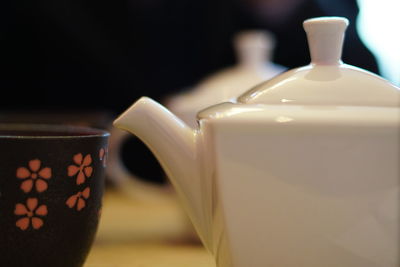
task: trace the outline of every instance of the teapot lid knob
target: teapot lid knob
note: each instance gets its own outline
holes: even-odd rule
[[[240,32],[235,36],[234,40],[234,44],[239,64],[249,66],[254,66],[256,67],[264,65],[266,61],[271,61],[272,55],[271,55],[275,45],[275,38],[271,32],[264,30],[248,30]]]
[[[344,36],[345,31],[349,23],[348,19],[341,17],[320,17],[318,18],[309,19],[304,21],[303,26],[306,33],[309,45],[311,60],[311,64],[328,65],[336,65],[342,63],[341,58]]]

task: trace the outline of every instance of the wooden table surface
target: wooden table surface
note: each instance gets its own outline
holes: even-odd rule
[[[107,189],[104,198],[101,220],[95,242],[91,250],[84,267],[215,267],[212,258],[199,242],[191,226],[178,203],[174,197],[160,202],[144,202],[113,189]]]

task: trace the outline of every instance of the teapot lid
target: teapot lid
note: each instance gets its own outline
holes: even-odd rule
[[[317,105],[395,107],[399,107],[400,101],[400,89],[377,75],[362,69],[342,63],[341,57],[344,33],[349,23],[347,19],[339,17],[319,17],[304,21],[303,26],[307,34],[311,58],[310,65],[288,71],[272,79],[262,83],[243,94],[237,99],[237,103],[249,104],[294,105]]]

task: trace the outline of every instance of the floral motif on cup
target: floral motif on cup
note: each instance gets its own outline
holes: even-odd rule
[[[84,183],[86,179],[87,178],[88,178],[92,175],[93,171],[93,169],[91,165],[92,161],[92,158],[90,154],[87,154],[84,158],[82,154],[83,153],[79,153],[73,156],[73,160],[75,164],[71,165],[68,166],[68,176],[72,177],[76,175],[76,184],[79,185]]]
[[[73,208],[75,207],[77,211],[79,211],[83,209],[86,205],[86,200],[89,198],[90,194],[90,189],[91,188],[87,187],[81,192],[76,193],[78,194],[73,195],[67,199],[66,204],[69,208]]]
[[[108,152],[105,148],[101,148],[99,151],[99,158],[102,163],[103,167],[106,167],[107,156],[107,152]]]
[[[42,227],[44,223],[42,218],[48,214],[47,205],[42,205],[38,206],[38,198],[28,198],[25,204],[18,203],[15,207],[14,214],[20,216],[24,216],[16,221],[16,226],[24,231],[28,229],[31,224],[32,228],[36,230]]]
[[[25,193],[29,193],[32,189],[34,184],[36,189],[39,193],[46,191],[48,187],[48,185],[46,181],[52,177],[52,173],[51,168],[47,167],[41,168],[41,161],[38,159],[33,159],[28,162],[28,168],[24,167],[18,167],[16,173],[16,177],[20,179],[24,179],[20,187]]]

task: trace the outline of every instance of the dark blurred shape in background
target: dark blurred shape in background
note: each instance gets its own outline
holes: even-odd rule
[[[192,85],[208,74],[233,63],[235,59],[231,42],[234,34],[243,29],[265,28],[274,33],[277,39],[274,61],[290,68],[308,64],[309,60],[306,38],[302,28],[303,20],[314,16],[335,15],[348,17],[351,23],[347,32],[343,58],[347,62],[378,73],[375,60],[358,38],[355,28],[355,20],[358,10],[355,0],[318,1],[304,0],[208,0],[196,1],[174,0],[143,0],[107,1],[42,0],[38,1],[6,1],[2,2],[1,55],[2,75],[0,81],[2,90],[9,92],[10,96],[1,96],[1,109],[26,108],[104,108],[119,112],[123,110],[142,94],[159,100],[181,88]],[[91,92],[104,91],[100,97]]]
[[[3,1],[0,7],[1,27],[1,66],[0,87],[3,93],[0,99],[0,107],[4,110],[47,110],[102,109],[118,114],[140,96],[147,95],[159,101],[183,88],[193,85],[206,76],[235,62],[232,39],[236,32],[247,29],[266,29],[276,35],[274,62],[290,68],[308,64],[309,58],[306,37],[302,28],[302,21],[311,17],[331,15],[347,17],[351,22],[346,35],[343,56],[345,62],[378,73],[377,65],[374,57],[360,41],[355,28],[358,9],[356,0],[206,0],[198,1],[176,0],[138,0],[110,1],[41,0],[37,1]],[[160,171],[150,167],[146,172],[151,176]]]

